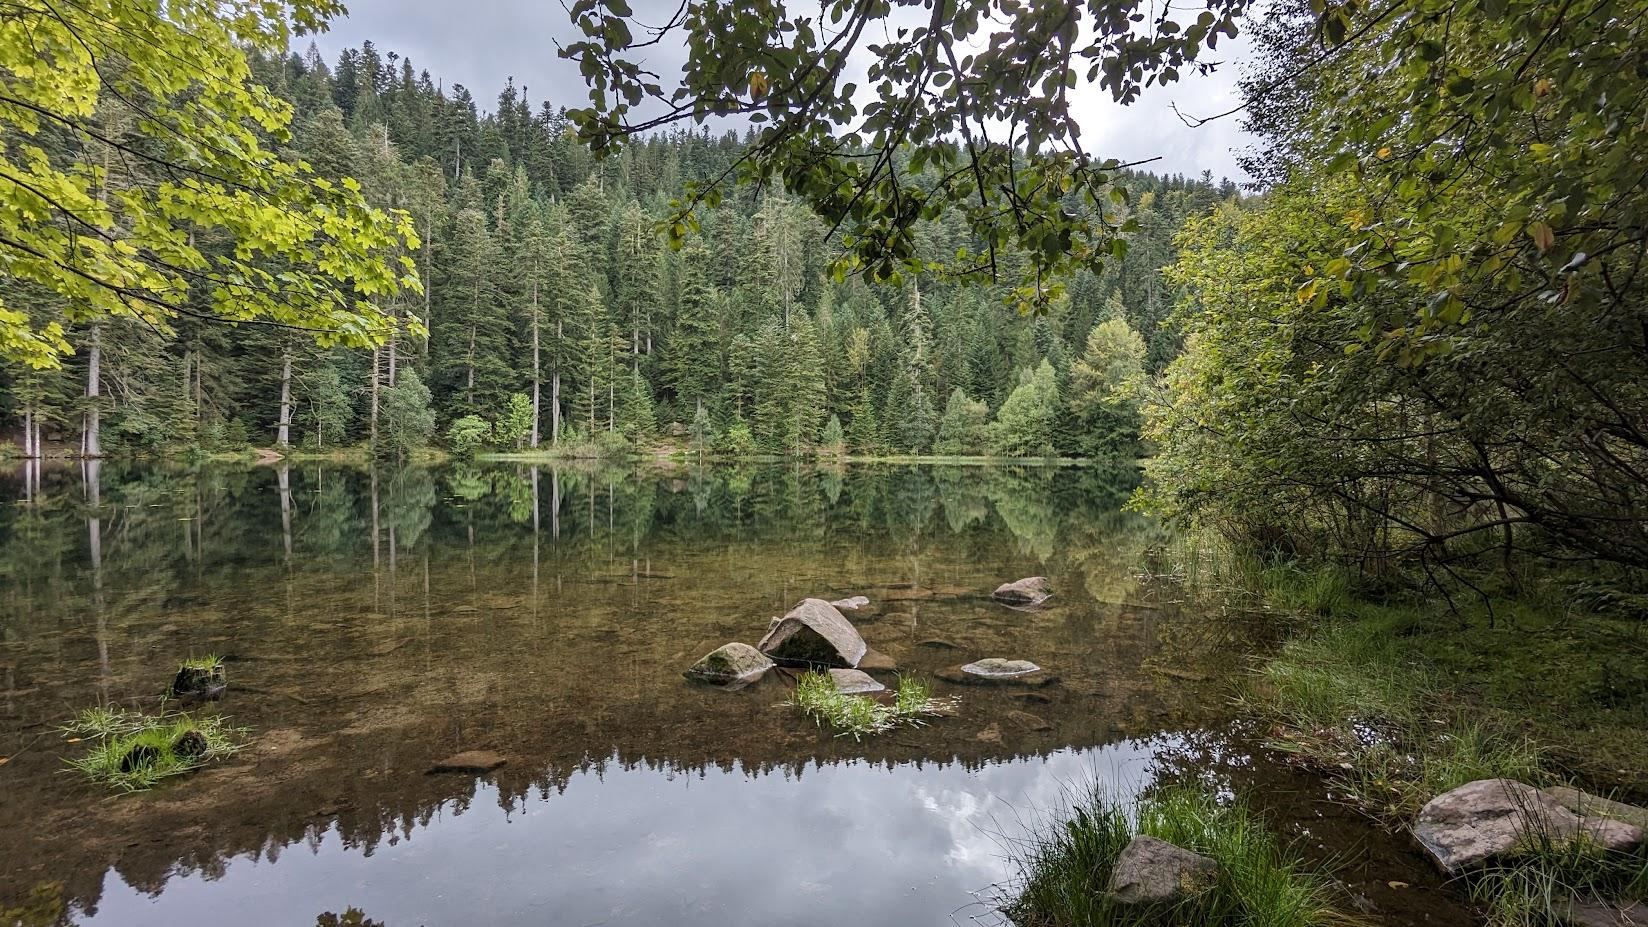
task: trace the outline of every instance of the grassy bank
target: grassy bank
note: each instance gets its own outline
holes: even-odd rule
[[[1338,896],[1330,877],[1311,870],[1242,803],[1222,803],[1201,788],[1173,785],[1125,806],[1096,792],[1067,810],[1061,819],[1011,848],[1019,876],[1016,895],[1001,911],[1017,927],[1107,927],[1111,925],[1195,925],[1262,924],[1271,927],[1313,927],[1357,923],[1337,907]],[[1149,835],[1212,858],[1220,865],[1216,880],[1171,909],[1143,909],[1118,903],[1106,889],[1118,857],[1135,834]]]
[[[1467,594],[1408,589],[1371,595],[1341,571],[1257,560],[1189,542],[1165,557],[1191,598],[1243,613],[1263,613],[1285,628],[1286,643],[1260,659],[1241,699],[1250,714],[1271,723],[1271,744],[1329,779],[1336,789],[1385,827],[1405,828],[1428,799],[1473,780],[1504,776],[1542,786],[1570,783],[1601,794],[1642,802],[1648,785],[1648,624],[1618,603],[1631,601],[1563,575],[1523,572],[1514,597],[1486,576]],[[1586,844],[1536,844],[1465,884],[1494,927],[1526,927],[1559,922],[1562,909],[1576,896],[1628,901],[1648,898],[1648,855],[1605,856]]]

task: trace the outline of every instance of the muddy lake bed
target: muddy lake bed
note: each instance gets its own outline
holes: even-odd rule
[[[638,469],[472,465],[373,471],[328,465],[181,468],[102,464],[0,478],[13,504],[0,517],[0,778],[0,912],[23,905],[42,923],[301,925],[353,907],[386,926],[464,924],[999,924],[990,900],[1012,889],[1011,843],[1093,782],[1124,796],[1167,778],[1194,777],[1247,796],[1315,857],[1335,860],[1349,893],[1385,924],[1469,923],[1416,853],[1336,802],[1319,780],[1269,756],[1231,710],[1232,675],[1243,666],[1237,632],[1187,610],[1150,562],[1164,529],[1120,508],[1135,477],[1131,469],[877,466]],[[858,596],[871,604],[847,615],[871,647],[960,703],[954,714],[859,741],[822,730],[784,704],[789,680],[777,672],[739,693],[688,683],[681,670],[727,641],[751,642],[801,598]],[[64,770],[77,749],[57,727],[89,705],[154,709],[182,658],[222,656],[230,689],[208,708],[248,731],[240,754],[142,793],[112,796]],[[947,668],[986,656],[1030,660],[1059,677],[1046,687],[952,685],[937,678]],[[1056,593],[1041,611],[1009,610],[988,597],[999,582],[1044,574]],[[442,758],[466,750],[493,750],[508,762],[486,776],[426,774]]]

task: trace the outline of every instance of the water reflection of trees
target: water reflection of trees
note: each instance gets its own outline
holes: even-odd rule
[[[26,487],[30,501],[0,510],[0,581],[9,597],[36,600],[40,585],[84,573],[89,558],[88,521],[97,519],[106,585],[130,596],[180,583],[206,565],[257,565],[290,548],[293,569],[336,568],[369,555],[381,562],[387,544],[406,552],[432,534],[439,543],[509,548],[539,530],[566,544],[635,551],[651,537],[750,538],[839,534],[885,537],[913,552],[936,533],[957,537],[1009,534],[1019,553],[1044,563],[1068,551],[1089,562],[1131,529],[1132,521],[1115,514],[1137,479],[1132,466],[1065,468],[812,467],[788,463],[666,472],[577,465],[551,468],[465,464],[434,472],[410,467],[391,471],[308,464],[278,470],[265,467],[108,464],[102,468],[99,505],[88,506],[83,473],[68,467],[48,470],[37,487],[17,474],[5,479],[20,496]]]

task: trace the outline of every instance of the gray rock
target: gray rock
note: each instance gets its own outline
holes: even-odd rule
[[[856,610],[867,606],[871,603],[868,598],[862,595],[856,595],[850,597],[833,601],[830,604],[840,610]]]
[[[1624,822],[1648,831],[1648,808],[1619,802],[1566,786],[1558,786],[1544,790],[1562,805],[1582,817],[1603,817]]]
[[[866,673],[856,669],[833,668],[828,671],[838,690],[844,694],[867,694],[886,691],[886,686]]]
[[[781,618],[776,620],[758,645],[759,649],[780,665],[794,666],[855,668],[866,653],[868,647],[853,626],[830,602],[809,597]]]
[[[434,764],[426,771],[431,774],[452,773],[475,775],[485,774],[505,765],[507,760],[498,753],[484,750],[471,750],[452,755]]]
[[[748,644],[734,642],[723,645],[705,656],[682,674],[690,679],[720,685],[752,682],[775,665],[767,656]]]
[[[898,670],[898,663],[890,656],[873,648],[868,650],[859,662],[858,669],[879,672],[894,671]]]
[[[1524,783],[1508,779],[1486,779],[1472,782],[1431,799],[1421,810],[1413,827],[1416,839],[1443,871],[1452,874],[1478,868],[1510,853],[1532,838],[1564,842],[1583,837],[1608,850],[1628,850],[1643,842],[1643,830],[1627,823],[1604,818],[1581,818],[1550,795]]]
[[[1217,879],[1219,867],[1216,861],[1154,837],[1139,835],[1132,838],[1119,856],[1112,871],[1109,890],[1117,902],[1127,905],[1164,905],[1173,904],[1199,893],[1212,886]]]
[[[1018,607],[1039,605],[1046,601],[1052,594],[1045,577],[1035,576],[1000,585],[993,593],[993,598],[1005,604]]]
[[[1611,904],[1594,901],[1576,899],[1553,909],[1558,922],[1569,927],[1648,927],[1648,905],[1641,903]]]
[[[936,674],[938,678],[951,683],[978,685],[1006,684],[1037,687],[1057,683],[1057,677],[1044,671],[1037,665],[1028,661],[997,658],[986,658],[965,665],[943,669]]]

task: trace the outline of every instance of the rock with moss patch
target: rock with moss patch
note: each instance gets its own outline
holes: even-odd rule
[[[179,670],[170,686],[169,693],[172,698],[206,699],[215,698],[223,693],[227,688],[225,668],[220,662],[209,665],[184,665]]]
[[[820,599],[810,598],[804,600],[783,617],[776,620],[758,645],[758,649],[779,665],[821,668],[856,668],[868,648],[856,629],[832,604]]]
[[[773,661],[754,647],[747,644],[735,642],[723,645],[705,656],[683,673],[689,679],[719,685],[747,684],[759,678],[774,665]]]
[[[191,729],[178,736],[172,745],[172,752],[177,756],[187,761],[197,760],[204,757],[208,753],[210,746],[206,737],[201,731]]]
[[[1109,892],[1116,901],[1124,905],[1172,905],[1207,890],[1218,880],[1219,865],[1215,860],[1152,836],[1138,835],[1133,837],[1118,857],[1111,873]]]
[[[1535,840],[1565,843],[1584,838],[1604,850],[1625,851],[1643,844],[1644,830],[1624,822],[1602,817],[1580,817],[1546,792],[1516,780],[1500,778],[1474,781],[1432,798],[1420,811],[1413,829],[1415,838],[1442,870],[1450,874],[1479,869],[1518,850]]]

